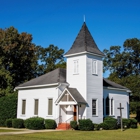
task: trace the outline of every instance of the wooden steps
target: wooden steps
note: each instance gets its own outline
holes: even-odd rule
[[[57,125],[59,126],[55,129],[67,130],[71,128],[69,123],[61,123]]]

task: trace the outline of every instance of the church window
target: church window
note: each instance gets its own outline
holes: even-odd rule
[[[96,60],[92,60],[92,74],[97,74],[97,61]]]
[[[97,100],[96,99],[92,99],[92,115],[97,115]]]
[[[48,115],[52,115],[53,107],[53,99],[48,99]]]
[[[74,74],[78,74],[79,72],[79,64],[78,60],[74,60]]]
[[[22,100],[22,115],[25,115],[26,109],[26,100]]]
[[[39,101],[40,100],[36,99],[34,101],[34,115],[38,115],[38,105]]]
[[[113,115],[113,99],[111,99],[111,115]]]
[[[107,96],[106,101],[106,115],[109,115],[109,98]]]

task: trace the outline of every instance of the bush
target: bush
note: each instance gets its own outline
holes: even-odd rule
[[[111,130],[119,128],[117,126],[117,119],[111,117],[107,117],[105,118],[104,119],[105,126],[107,123],[108,129],[106,126],[106,131],[107,129]]]
[[[12,119],[12,127],[15,128],[24,128],[24,120],[22,119]]]
[[[46,119],[45,122],[45,128],[48,129],[54,129],[58,126],[57,125],[55,121],[55,120],[50,119]]]
[[[7,119],[6,122],[6,127],[12,127],[12,119]]]
[[[104,122],[98,125],[100,125],[100,129],[101,128],[105,130],[109,130],[109,127],[107,123]]]
[[[131,120],[131,123],[130,127],[133,128],[137,128],[137,120],[135,119],[129,119]]]
[[[90,119],[86,119],[84,120],[79,120],[79,129],[83,131],[90,131],[94,129],[94,127],[92,121]]]
[[[31,117],[33,118],[26,119],[24,122],[25,129],[26,128],[35,130],[44,129],[45,128],[44,123],[44,119],[40,117]]]
[[[3,97],[0,98],[0,126],[5,126],[6,124],[6,120],[8,119],[12,119],[16,118],[17,114],[17,95],[16,93],[12,93],[14,94],[7,95]]]
[[[71,128],[75,129],[76,131],[78,128],[78,126],[77,121],[71,121],[70,124]]]
[[[123,117],[122,121],[124,129],[125,128],[130,128],[131,122],[131,120],[129,119],[124,119]]]
[[[93,123],[94,129],[95,130],[100,130],[100,124],[97,124]]]

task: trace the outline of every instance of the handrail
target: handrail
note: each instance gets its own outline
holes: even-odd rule
[[[68,121],[72,121],[74,117],[72,115],[72,117],[68,119],[64,122],[66,122],[66,129],[70,129],[69,128],[67,125]]]
[[[62,123],[62,116],[59,116],[59,117],[55,119],[56,124],[59,125],[57,124]]]

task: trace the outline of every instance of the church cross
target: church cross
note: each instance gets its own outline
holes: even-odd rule
[[[122,109],[125,109],[121,106],[121,102],[120,105],[120,107],[116,108],[120,110],[120,114],[121,124],[121,131],[123,131],[122,118]]]

